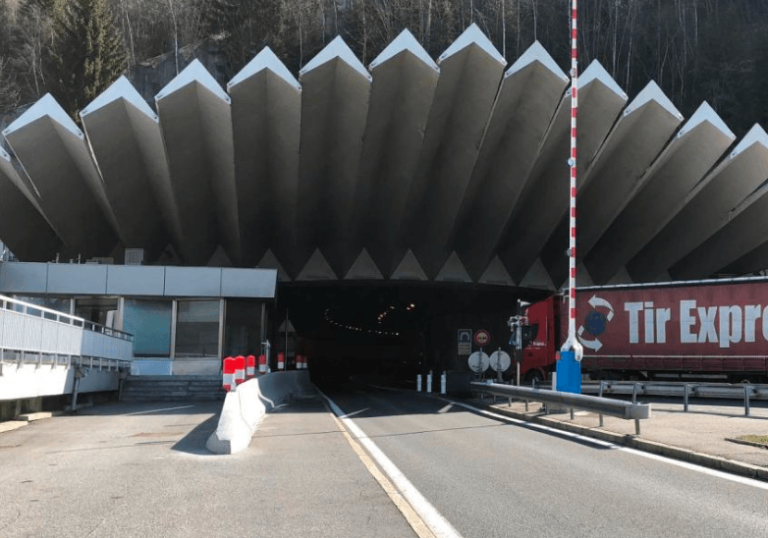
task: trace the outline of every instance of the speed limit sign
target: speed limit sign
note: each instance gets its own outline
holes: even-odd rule
[[[477,330],[474,335],[474,342],[478,347],[482,348],[488,345],[491,341],[491,337],[490,333],[486,330]]]

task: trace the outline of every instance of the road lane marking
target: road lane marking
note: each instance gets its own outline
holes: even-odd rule
[[[373,476],[378,482],[377,473],[382,479],[388,477],[388,486],[379,481],[383,488],[403,514],[416,533],[422,538],[432,537],[441,538],[462,538],[460,534],[415,487],[395,465],[361,429],[350,419],[345,417],[346,413],[327,396],[318,390],[336,416],[343,426],[342,430],[348,437],[348,441],[359,443],[355,452],[360,456],[359,450],[365,455],[369,454],[383,471],[386,477],[380,472],[369,458],[361,459]],[[367,454],[360,449],[360,444],[367,450]],[[416,522],[411,520],[417,518]],[[396,488],[392,487],[392,482]]]
[[[485,410],[460,402],[452,402],[453,404],[467,409],[473,412],[502,421],[521,425],[528,428],[554,434],[563,437],[569,437],[581,441],[590,443],[607,448],[621,451],[654,460],[663,462],[690,470],[749,486],[768,491],[768,484],[748,477],[744,477],[686,462],[616,444],[570,432],[565,431],[550,427],[517,419]],[[439,398],[450,403],[451,399]]]
[[[148,414],[152,413],[168,411],[184,409],[193,408],[195,405],[189,405],[185,406],[171,407],[167,408],[153,409],[139,412],[127,413],[126,416],[130,416]]]

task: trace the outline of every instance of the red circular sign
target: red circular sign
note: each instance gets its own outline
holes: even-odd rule
[[[474,341],[476,345],[482,348],[486,346],[490,343],[491,337],[490,333],[486,330],[477,330],[474,335]]]

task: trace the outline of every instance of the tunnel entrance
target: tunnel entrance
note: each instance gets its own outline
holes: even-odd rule
[[[466,354],[458,350],[458,330],[487,330],[492,338],[485,350],[489,353],[499,348],[509,351],[508,317],[515,313],[517,299],[533,302],[550,295],[549,291],[507,287],[442,283],[325,283],[281,283],[276,306],[270,324],[270,338],[276,352],[288,350],[289,359],[297,352],[310,357],[310,371],[313,381],[320,386],[337,385],[355,377],[365,376],[380,383],[398,386],[412,385],[418,373],[450,371],[469,371]],[[295,335],[284,333],[295,328]]]

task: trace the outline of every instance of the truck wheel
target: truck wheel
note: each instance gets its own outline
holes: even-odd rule
[[[543,377],[540,371],[536,370],[530,370],[525,376],[524,380],[524,384],[529,385],[533,385],[535,379],[536,386],[540,386],[543,381]]]

